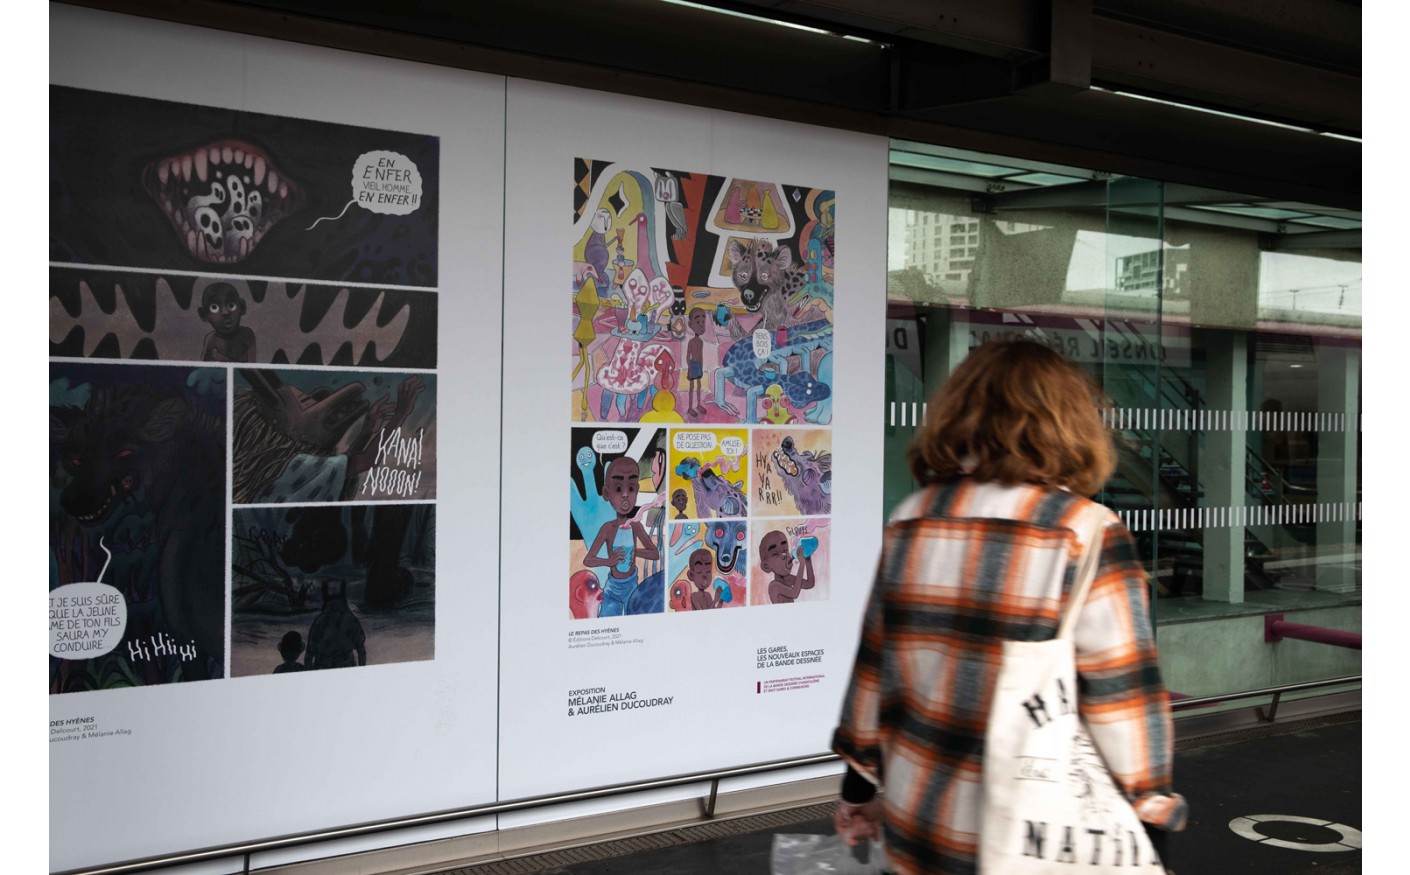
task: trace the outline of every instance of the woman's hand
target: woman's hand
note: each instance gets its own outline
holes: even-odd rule
[[[875,797],[868,802],[859,804],[838,800],[834,816],[834,823],[837,834],[842,837],[847,845],[855,845],[864,840],[880,840],[881,804],[880,797]]]

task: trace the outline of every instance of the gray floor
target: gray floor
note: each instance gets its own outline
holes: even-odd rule
[[[1190,799],[1192,816],[1187,830],[1172,837],[1168,866],[1181,875],[1241,875],[1245,873],[1288,875],[1350,875],[1361,872],[1361,850],[1314,851],[1315,846],[1337,842],[1341,834],[1327,827],[1295,821],[1263,821],[1255,829],[1265,837],[1303,847],[1286,847],[1239,836],[1229,826],[1239,817],[1272,815],[1308,818],[1361,829],[1361,713],[1346,715],[1290,722],[1269,736],[1246,731],[1227,736],[1184,742],[1176,754],[1176,787]],[[728,875],[771,875],[770,859],[774,834],[831,833],[830,806],[822,805],[730,823],[708,824],[569,852],[450,870],[442,875]]]

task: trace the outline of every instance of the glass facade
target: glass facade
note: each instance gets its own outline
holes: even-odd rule
[[[904,448],[926,415],[925,399],[974,347],[993,338],[1024,336],[1049,344],[1095,376],[1107,397],[1103,414],[1119,445],[1119,467],[1099,496],[1131,528],[1147,565],[1163,670],[1175,695],[1203,697],[1360,674],[1360,651],[1302,640],[1275,644],[1264,640],[1265,617],[1345,632],[1361,629],[1361,214],[896,140],[892,147],[889,211],[885,510],[916,488],[907,471]]]

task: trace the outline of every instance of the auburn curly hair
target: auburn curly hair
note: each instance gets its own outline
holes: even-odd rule
[[[1037,483],[1066,488],[1085,497],[1097,493],[1116,467],[1116,450],[1100,415],[1101,391],[1093,379],[1047,346],[1028,340],[999,340],[975,348],[929,399],[925,423],[908,447],[907,457],[913,477],[923,484],[947,481],[968,473],[979,480],[1006,484]]]

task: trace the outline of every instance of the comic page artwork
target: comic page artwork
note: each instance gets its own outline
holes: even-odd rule
[[[752,456],[754,477],[752,496],[755,516],[831,515],[832,472],[831,431],[824,429],[758,429],[753,432]]]
[[[743,520],[715,520],[717,521],[669,523],[668,575],[670,580],[667,603],[670,613],[731,607],[742,607],[748,604],[748,523]]]
[[[436,495],[436,375],[428,374],[405,375],[374,371],[364,372],[238,368],[234,372],[232,483],[233,504],[296,504],[351,501],[398,502],[435,499]]]
[[[752,556],[750,596],[751,604],[774,605],[827,600],[830,588],[829,567],[831,532],[830,519],[777,519],[755,522],[752,527]]]
[[[570,592],[571,615],[580,618],[647,612],[617,605],[628,600],[627,580],[663,597],[669,613],[826,599],[831,505],[831,428],[832,412],[835,198],[831,190],[577,158],[575,162],[571,419],[597,425],[574,427],[575,476],[573,541]],[[629,443],[640,449],[627,451],[613,482],[636,478],[638,492],[614,514],[602,476],[618,446]],[[653,572],[664,557],[664,580],[642,576]],[[657,460],[665,464],[664,484],[657,476]],[[658,509],[665,519],[664,543],[657,519]],[[621,570],[602,571],[616,557]]]
[[[216,275],[171,274],[166,275],[56,267],[50,269],[50,356],[61,357],[256,364],[434,369],[437,362],[437,293],[431,292],[320,285]]]
[[[663,612],[666,574],[665,543],[667,452],[667,429],[655,427],[573,428],[570,485],[569,609],[571,618],[582,619]]]
[[[439,138],[61,87],[50,86],[50,262],[164,271],[212,272],[257,277],[292,277],[314,281],[437,287]]]
[[[672,429],[670,435],[670,516],[672,520],[749,517],[749,432],[744,429],[714,429]]]
[[[272,673],[285,635],[297,631],[304,649],[293,661],[312,667],[433,659],[437,385],[439,138],[55,86],[50,87],[50,263],[51,499],[50,551],[51,694],[222,677],[231,674]],[[329,640],[362,641],[333,655]],[[237,637],[227,641],[227,610]]]
[[[572,276],[573,314],[572,416],[575,421],[710,424],[802,421],[831,424],[835,196],[830,190],[580,159],[575,166],[575,239]]]
[[[225,649],[226,420],[227,370],[211,368],[136,366],[117,368],[80,363],[50,363],[49,540],[50,694],[66,693],[221,678]]]
[[[233,515],[231,675],[243,676],[406,662],[434,659],[435,599],[435,506],[430,504],[356,505],[237,508]]]

